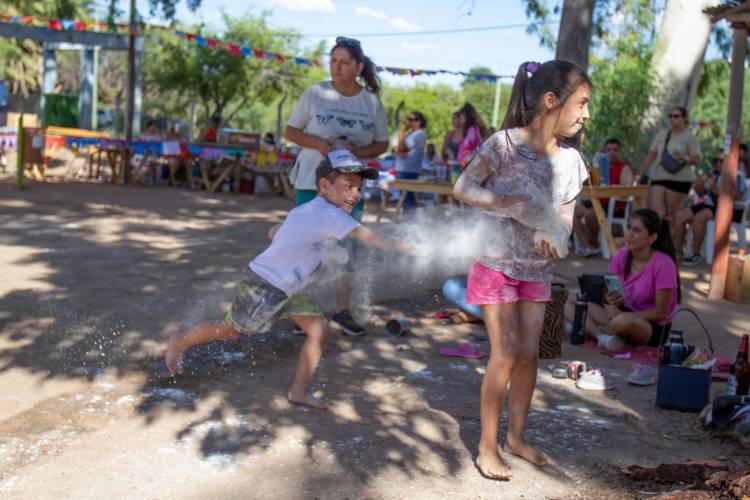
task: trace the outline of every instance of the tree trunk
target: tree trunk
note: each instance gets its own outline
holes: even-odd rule
[[[717,4],[719,0],[668,0],[657,37],[651,68],[653,75],[654,91],[652,95],[651,105],[644,119],[644,133],[650,136],[664,124],[664,118],[668,110],[675,106],[683,106],[689,110],[695,98],[695,93],[711,31],[710,17],[702,12],[706,8]]]
[[[565,60],[573,63],[587,71],[592,27],[593,11],[595,0],[564,0],[558,36],[555,58]]]

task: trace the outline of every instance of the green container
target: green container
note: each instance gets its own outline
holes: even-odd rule
[[[52,125],[65,127],[78,128],[78,97],[69,95],[59,94],[45,94],[43,127]]]

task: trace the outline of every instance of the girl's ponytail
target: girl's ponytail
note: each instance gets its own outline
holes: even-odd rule
[[[526,85],[528,81],[527,68],[528,62],[520,65],[514,81],[508,106],[505,117],[502,124],[502,129],[507,129],[526,126],[528,123],[528,109],[525,102],[525,95]]]
[[[368,56],[363,56],[363,62],[362,60],[363,67],[361,75],[365,82],[365,86],[367,90],[377,95],[380,95],[381,87],[379,78],[377,75],[376,67],[372,60]]]

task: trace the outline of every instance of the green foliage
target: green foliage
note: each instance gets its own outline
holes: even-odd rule
[[[227,122],[231,122],[236,116],[241,124],[257,124],[261,123],[262,108],[267,107],[283,95],[297,96],[300,92],[309,68],[289,62],[282,63],[254,58],[245,58],[233,55],[227,50],[203,47],[176,37],[169,33],[160,33],[157,42],[147,44],[144,68],[145,84],[163,98],[159,101],[148,101],[146,114],[168,114],[173,116],[176,111],[184,117],[191,99],[195,98],[202,106],[201,112],[204,119],[218,114]],[[273,31],[267,26],[266,13],[256,17],[249,14],[239,18],[223,17],[226,28],[220,38],[212,28],[199,33],[206,38],[219,38],[227,42],[282,54],[296,54],[300,52],[298,35],[292,31]],[[322,46],[318,47],[306,57],[315,58],[321,54]]]
[[[401,120],[411,111],[419,111],[424,114],[428,122],[426,131],[427,141],[435,144],[436,148],[440,150],[444,136],[450,130],[452,115],[464,102],[462,94],[447,85],[440,84],[430,85],[420,83],[410,87],[397,87],[385,86],[382,98],[389,124],[389,129],[393,134],[399,130],[394,128],[395,112],[402,100],[404,104],[401,113]]]
[[[648,107],[652,86],[649,72],[650,62],[650,54],[643,57],[633,54],[623,54],[614,59],[601,59],[593,56],[590,66],[592,83],[594,87],[590,106],[591,120],[586,126],[587,138],[583,146],[586,153],[590,156],[602,149],[605,141],[611,137],[617,137],[622,143],[623,156],[632,163],[637,163],[652,139],[641,134],[642,119]]]

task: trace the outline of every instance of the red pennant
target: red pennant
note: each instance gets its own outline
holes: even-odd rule
[[[57,20],[52,19],[54,20],[49,20],[49,24],[48,25],[49,29],[55,30],[62,31],[63,28],[61,22]]]
[[[232,56],[239,56],[240,54],[240,46],[238,45],[233,44],[229,44],[229,50]]]
[[[254,49],[253,48],[253,53],[254,57],[263,59],[262,58],[264,57],[264,53],[262,50]]]
[[[207,46],[209,47],[216,48],[217,44],[217,40],[215,39],[207,39]]]
[[[194,41],[196,37],[196,35],[191,33],[187,33],[185,36],[186,39],[190,41]]]
[[[86,25],[84,22],[80,21],[75,21],[75,26],[77,31],[83,31],[86,29]]]
[[[31,24],[33,20],[34,19],[30,16],[23,16],[23,18],[22,19],[24,24]]]
[[[275,54],[275,59],[280,62],[284,62],[284,56],[280,54]]]

